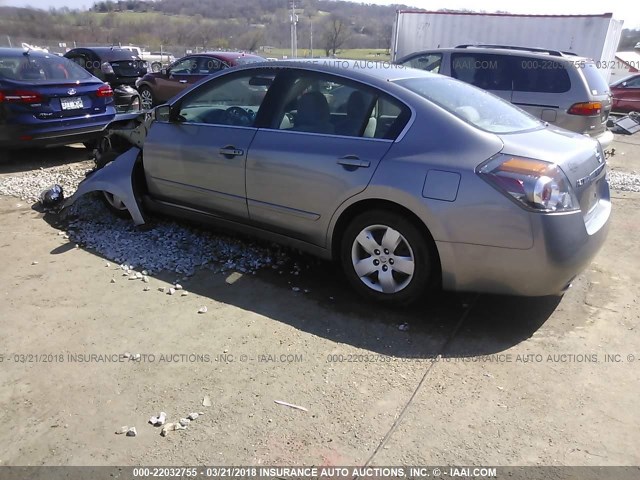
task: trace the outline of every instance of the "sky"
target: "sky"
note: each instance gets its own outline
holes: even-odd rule
[[[362,3],[390,4],[397,3],[404,3],[416,7],[431,10],[437,10],[441,8],[458,9],[483,10],[489,12],[500,10],[524,14],[592,14],[613,13],[615,19],[624,20],[624,28],[640,28],[640,8],[637,4],[637,0],[616,1],[611,4],[607,4],[601,0],[538,0],[534,1],[500,0],[484,0],[480,2],[476,0],[408,0],[404,1],[376,0],[368,0]],[[89,8],[94,2],[90,0],[0,0],[0,5],[23,6],[29,5],[34,7],[47,9],[51,7]],[[289,0],[282,0],[285,4]]]

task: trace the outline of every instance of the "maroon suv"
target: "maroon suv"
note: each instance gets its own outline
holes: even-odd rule
[[[178,60],[160,72],[147,74],[135,83],[141,96],[143,108],[149,109],[156,105],[164,103],[182,91],[205,77],[216,73],[223,69],[246,64],[267,61],[263,57],[237,52],[208,52],[188,55]]]
[[[640,74],[633,74],[614,83],[610,86],[611,93],[613,97],[613,111],[628,113],[632,111],[640,111]]]

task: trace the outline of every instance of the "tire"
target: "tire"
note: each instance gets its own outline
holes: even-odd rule
[[[156,103],[153,93],[150,88],[146,86],[142,86],[139,91],[140,96],[141,106],[143,110],[148,110],[154,107]]]
[[[347,227],[340,242],[340,261],[346,277],[351,284],[363,297],[383,303],[407,305],[425,297],[431,285],[434,274],[435,256],[429,242],[424,233],[411,221],[395,212],[384,210],[374,210],[357,215]]]
[[[111,194],[105,191],[100,192],[101,198],[104,203],[111,212],[116,216],[120,218],[126,219],[130,219],[131,216],[128,210],[117,196]]]
[[[153,62],[151,65],[151,69],[153,73],[157,73],[161,71],[162,69],[162,63],[158,62]]]

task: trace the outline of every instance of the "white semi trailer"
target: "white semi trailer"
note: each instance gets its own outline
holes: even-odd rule
[[[438,48],[449,48],[464,44],[502,45],[541,48],[551,50],[571,52],[595,60],[607,80],[610,74],[609,67],[613,62],[622,31],[623,22],[613,18],[611,13],[596,15],[533,15],[433,12],[409,10],[400,10],[396,13],[391,52],[394,61],[414,52]]]

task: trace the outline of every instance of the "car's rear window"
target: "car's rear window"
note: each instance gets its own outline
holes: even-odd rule
[[[537,128],[543,126],[541,122],[522,110],[492,94],[463,82],[445,77],[435,76],[397,80],[396,83],[438,105],[467,122],[483,130],[495,133],[513,133]]]
[[[48,84],[63,81],[74,81],[91,79],[93,76],[84,69],[73,62],[65,58],[51,54],[49,55],[0,55],[0,79],[4,79],[32,84]]]
[[[234,61],[236,65],[245,65],[253,63],[257,63],[267,61],[263,58],[258,56],[243,56],[241,57],[237,57]]]
[[[588,87],[590,92],[594,95],[601,95],[609,93],[609,87],[606,81],[594,63],[585,63],[582,69],[584,76],[588,83]]]
[[[110,62],[140,60],[138,56],[135,52],[124,49],[117,49],[95,49],[94,51],[99,55],[102,60]]]

